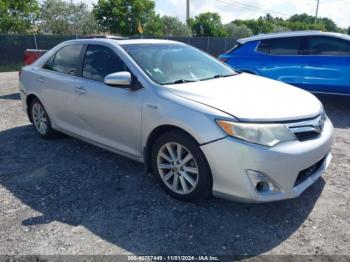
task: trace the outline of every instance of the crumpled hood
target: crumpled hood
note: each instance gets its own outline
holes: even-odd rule
[[[168,85],[169,91],[177,95],[206,105],[220,110],[234,116],[242,121],[284,121],[304,119],[314,117],[322,112],[322,105],[314,95],[298,88],[283,83],[265,78],[243,73],[232,77],[222,78],[190,83],[179,84],[175,85]]]

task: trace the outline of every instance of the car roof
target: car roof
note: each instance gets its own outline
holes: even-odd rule
[[[128,40],[116,41],[119,43],[117,44],[124,45],[141,44],[169,44],[180,43],[180,42],[168,40],[162,39],[126,39]]]
[[[180,42],[175,41],[160,39],[124,39],[104,38],[83,38],[79,39],[66,41],[68,43],[79,43],[83,44],[104,43],[109,43],[121,45],[146,44],[183,44]]]
[[[344,34],[338,33],[329,32],[315,31],[294,31],[290,32],[284,32],[265,34],[261,34],[254,36],[237,40],[239,44],[243,44],[254,41],[258,41],[262,40],[278,38],[287,37],[308,36],[329,36],[341,38],[346,40],[350,40],[350,36]]]

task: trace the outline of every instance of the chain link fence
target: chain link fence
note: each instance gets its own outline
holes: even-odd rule
[[[79,38],[84,38],[84,36],[66,35],[0,35],[0,71],[12,71],[17,70],[22,66],[24,50],[29,49],[49,49],[64,41]],[[156,37],[159,39],[167,39],[182,42],[196,47],[216,57],[234,46],[237,39],[233,38],[207,37]],[[134,39],[140,37],[129,37]],[[154,37],[143,37],[146,38],[156,38]]]

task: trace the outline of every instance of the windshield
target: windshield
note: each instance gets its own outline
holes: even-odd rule
[[[152,80],[161,85],[200,81],[207,80],[215,78],[232,76],[236,74],[232,69],[203,52],[193,47],[182,44],[130,44],[122,46]]]

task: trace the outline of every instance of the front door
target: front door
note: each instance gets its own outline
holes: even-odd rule
[[[332,37],[324,36],[314,36],[312,37],[308,37],[307,41],[305,59],[305,65],[303,71],[303,85],[305,89],[316,92],[335,93],[350,94],[350,41],[348,41]]]
[[[141,144],[141,123],[142,105],[145,89],[133,91],[128,88],[122,87],[114,87],[104,84],[104,79],[106,75],[117,72],[125,71],[129,71],[127,67],[124,63],[114,51],[108,47],[101,45],[88,45],[84,60],[82,77],[77,90],[77,96],[75,102],[76,110],[77,124],[81,130],[80,134],[95,142],[112,148],[134,156],[141,157],[142,153]]]
[[[259,69],[262,76],[266,77],[294,85],[298,85],[302,80],[302,60],[300,55],[301,53],[301,41],[299,37],[286,37],[282,38],[269,39],[260,41],[256,51],[258,54],[257,58],[257,62],[261,64]]]

